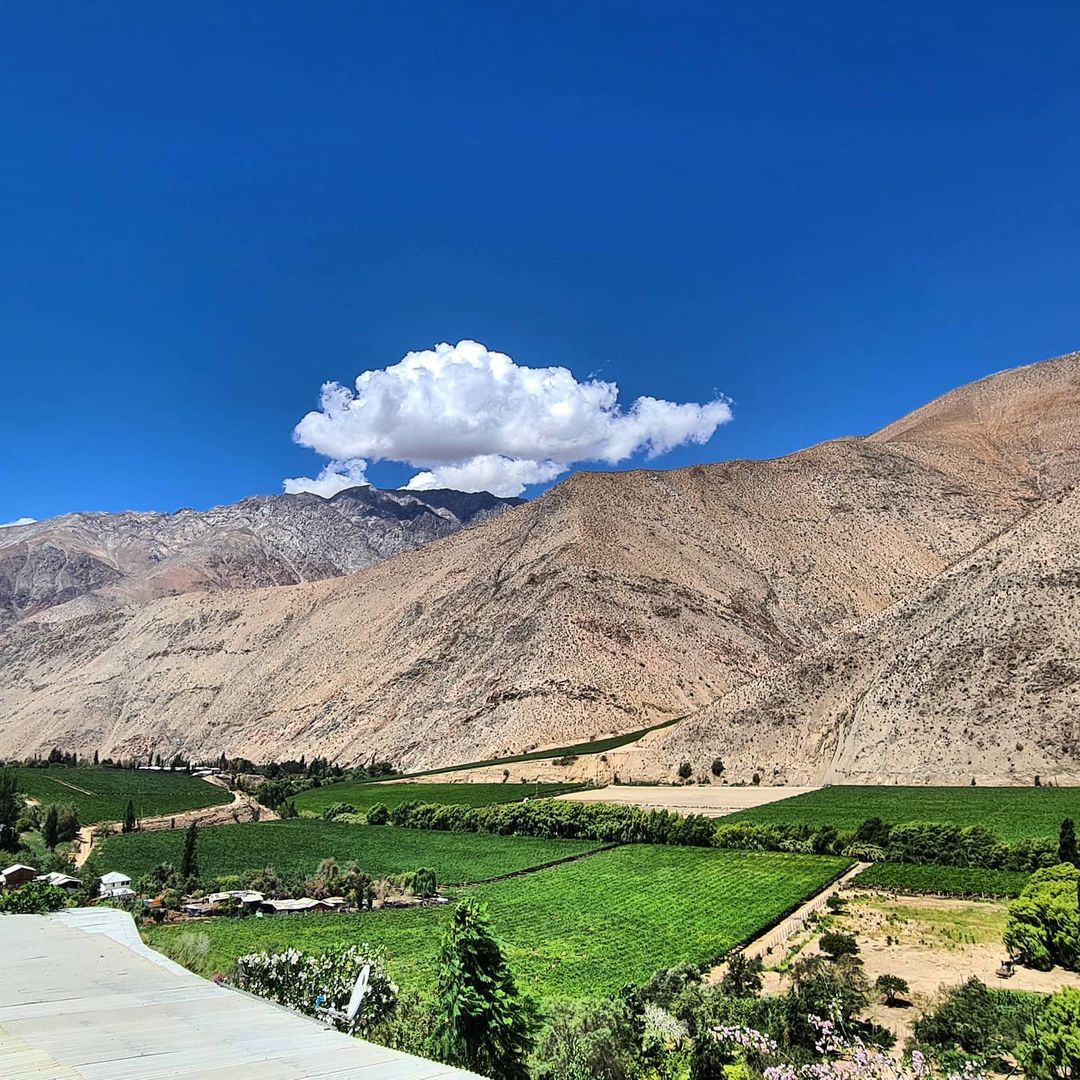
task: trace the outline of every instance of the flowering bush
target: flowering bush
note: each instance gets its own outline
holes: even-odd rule
[[[365,964],[371,965],[368,987],[357,1017],[357,1025],[364,1028],[383,1019],[396,1002],[397,988],[386,974],[381,958],[367,946],[353,946],[342,952],[311,955],[295,948],[276,953],[267,951],[241,956],[236,963],[234,981],[237,986],[309,1015],[317,1015],[323,1010],[343,1011],[347,1005],[357,978]],[[336,1026],[345,1028],[344,1021],[336,1020]]]

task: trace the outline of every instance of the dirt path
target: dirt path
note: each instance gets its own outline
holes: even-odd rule
[[[804,928],[809,917],[822,909],[830,896],[838,892],[848,881],[867,868],[871,864],[859,862],[848,870],[824,889],[803,904],[779,924],[750,942],[742,951],[749,958],[766,957]],[[715,983],[721,979],[726,966],[722,964],[710,970],[705,981]],[[771,959],[777,960],[774,954]]]
[[[712,817],[718,817],[800,795],[817,789],[813,787],[736,787],[721,785],[687,785],[617,785],[568,793],[555,797],[561,800],[593,803],[600,802],[623,805],[634,805],[649,809],[663,809],[685,814],[700,814]]]
[[[278,819],[278,814],[257,802],[254,797],[236,788],[232,793],[232,801],[227,804],[219,804],[178,813],[139,819],[139,831],[157,831],[174,828],[185,828],[194,823],[201,826],[206,826],[253,821],[270,821]],[[102,831],[112,834],[122,831],[119,821],[86,826],[79,830],[78,845],[73,865],[77,869],[85,865],[93,850],[96,838]],[[202,777],[205,781],[215,786],[228,790],[227,785],[215,777]]]

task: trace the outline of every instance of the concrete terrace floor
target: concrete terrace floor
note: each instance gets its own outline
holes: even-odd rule
[[[186,1080],[227,1076],[231,1080],[347,1080],[476,1080],[473,1074],[352,1038],[276,1004],[205,981],[143,945],[129,914],[106,908],[83,908],[45,916],[0,915],[0,1080],[83,1078],[90,1080]]]

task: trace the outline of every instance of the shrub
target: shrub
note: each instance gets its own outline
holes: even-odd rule
[[[741,952],[735,952],[729,957],[727,967],[720,983],[720,991],[736,998],[753,997],[760,993],[763,984],[761,974],[763,970],[763,963],[760,957],[749,959]]]
[[[683,780],[687,780],[691,778],[693,771],[692,765],[689,762],[685,761],[678,766],[677,773],[678,777]]]
[[[435,870],[428,868],[420,868],[410,876],[409,887],[412,893],[417,897],[426,898],[435,897],[437,889],[437,879]]]
[[[848,933],[829,931],[820,936],[819,945],[823,953],[827,955],[829,959],[835,961],[844,956],[854,957],[859,954],[859,946],[855,937]]]
[[[711,772],[713,776],[720,777],[724,772],[724,764],[722,758],[716,757],[711,764]]]
[[[1029,1080],[1059,1080],[1080,1075],[1080,989],[1066,988],[1048,999],[1035,1016],[1034,1021],[1026,1030],[1023,1043],[1018,1047],[1018,1056]]]
[[[385,804],[380,803],[376,803],[369,808],[366,815],[366,822],[370,825],[385,825],[389,820],[389,812]]]
[[[44,914],[60,910],[67,906],[69,898],[65,891],[42,882],[31,881],[18,888],[0,892],[0,913],[19,914]]]
[[[913,1035],[916,1042],[937,1054],[959,1051],[972,1056],[1000,1059],[1001,1055],[1012,1051],[1024,1027],[1024,1023],[1033,1006],[1025,996],[1023,1009],[1008,1008],[1006,1002],[1012,996],[989,990],[978,978],[972,977],[959,986],[947,989],[940,995],[934,1008],[915,1022]]]
[[[365,965],[370,964],[368,990],[363,999],[357,1021],[360,1027],[365,1028],[382,1019],[395,1004],[397,989],[386,974],[380,956],[367,946],[353,946],[341,952],[315,955],[292,948],[279,953],[266,951],[242,956],[237,960],[233,979],[238,987],[310,1015],[318,1015],[320,1009],[343,1011],[348,1003],[356,980]],[[344,1028],[345,1021],[335,1020],[337,1027]]]
[[[884,974],[875,979],[875,989],[881,994],[886,1005],[893,1005],[904,995],[908,993],[910,989],[908,982],[901,977],[890,974]]]
[[[1076,971],[1080,959],[1080,918],[1077,911],[1078,890],[1080,886],[1080,869],[1067,863],[1058,866],[1036,871],[1017,899],[1010,904],[1003,944],[1023,963],[1041,970],[1048,970],[1056,964]]]

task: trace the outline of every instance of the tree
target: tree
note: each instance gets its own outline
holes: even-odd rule
[[[15,775],[11,769],[0,770],[0,850],[14,852],[19,846],[18,822],[20,814],[20,801],[17,795]]]
[[[437,878],[435,870],[428,868],[420,868],[411,875],[411,890],[415,896],[423,898],[435,897],[437,889]]]
[[[711,767],[712,776],[719,777],[724,773],[724,764],[721,758],[718,757],[713,760]]]
[[[1058,861],[1062,864],[1068,864],[1080,867],[1080,855],[1078,851],[1075,824],[1072,818],[1064,818],[1061,823],[1059,834],[1058,855]]]
[[[192,821],[185,833],[183,852],[180,867],[180,879],[185,880],[196,877],[198,873],[196,858],[197,834],[197,824]]]
[[[961,985],[943,991],[935,1008],[916,1021],[914,1027],[914,1038],[918,1043],[944,1050],[959,1049],[970,1055],[997,1056],[1007,1049],[1007,1041],[998,1006],[993,994],[979,979],[973,976]]]
[[[884,1003],[890,1006],[895,1004],[901,997],[909,992],[909,983],[901,977],[890,974],[883,974],[876,979],[875,988],[883,997]]]
[[[77,838],[80,826],[77,808],[73,803],[59,810],[58,823],[58,841],[63,842],[70,842]]]
[[[1037,870],[1031,877],[1018,898],[1010,903],[1003,941],[1010,953],[1026,964],[1041,970],[1048,970],[1056,964],[1075,971],[1080,964],[1080,918],[1077,911],[1077,897],[1080,884],[1080,869],[1070,864],[1061,865]]]
[[[691,764],[685,760],[678,766],[677,774],[681,780],[687,780],[691,778],[693,770]]]
[[[721,991],[733,997],[744,998],[756,996],[762,990],[762,980],[763,962],[759,956],[749,960],[743,952],[734,952],[729,959],[726,970],[720,984]]]
[[[473,900],[457,905],[441,946],[437,998],[440,1011],[447,1021],[441,1044],[442,1057],[448,1063],[478,1072],[495,1080],[527,1080],[526,1059],[534,1044],[533,1034],[537,1020],[535,1010],[530,1002],[519,997],[517,987],[484,915]]]
[[[1026,1030],[1024,1041],[1018,1049],[1018,1056],[1029,1080],[1066,1080],[1080,1076],[1080,989],[1067,988],[1049,998]]]
[[[852,934],[834,931],[830,931],[821,935],[819,943],[822,952],[834,961],[844,956],[856,957],[860,950],[856,939]]]
[[[42,826],[42,836],[46,847],[50,850],[54,849],[59,839],[58,827],[59,815],[58,808],[54,805],[50,805],[47,809]]]
[[[689,1080],[723,1080],[726,1076],[726,1066],[733,1063],[733,1058],[710,1031],[701,1031],[696,1035],[691,1048],[689,1074]]]
[[[133,801],[129,800],[126,807],[122,824],[122,831],[124,834],[135,832],[137,823]]]
[[[97,749],[95,749],[93,755],[93,763],[95,766],[99,765],[99,753]]]
[[[367,812],[366,817],[367,824],[372,825],[385,825],[389,819],[389,809],[382,803],[376,803],[371,806]]]

